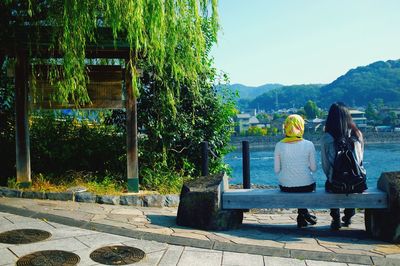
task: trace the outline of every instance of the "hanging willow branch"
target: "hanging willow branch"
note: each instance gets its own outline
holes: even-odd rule
[[[190,86],[192,92],[195,96],[198,91],[198,75],[203,71],[205,62],[202,60],[207,52],[206,36],[202,26],[206,23],[212,27],[207,33],[212,35],[215,41],[218,28],[217,0],[27,0],[3,0],[0,4],[1,15],[0,24],[2,29],[20,26],[51,26],[53,30],[50,46],[51,50],[61,52],[63,56],[61,60],[52,61],[53,65],[62,64],[62,71],[58,72],[60,68],[54,67],[51,77],[57,88],[57,98],[62,102],[73,101],[79,106],[90,101],[87,93],[86,86],[88,79],[85,66],[85,52],[88,45],[98,42],[96,32],[100,29],[110,27],[115,46],[118,47],[118,42],[123,41],[129,45],[130,55],[128,66],[133,74],[134,95],[138,96],[138,80],[137,69],[140,64],[152,65],[154,71],[153,76],[164,84],[165,94],[171,106],[174,106],[174,97],[180,93],[180,84],[184,83]],[[5,36],[0,34],[0,40]],[[32,42],[32,46],[38,45]]]

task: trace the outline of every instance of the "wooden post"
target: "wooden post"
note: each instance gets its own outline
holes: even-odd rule
[[[138,164],[137,125],[137,101],[136,97],[133,92],[132,83],[132,75],[129,69],[128,65],[126,65],[125,74],[126,96],[126,123],[127,145],[127,174],[128,192],[139,192]]]
[[[243,188],[245,189],[249,189],[251,188],[250,179],[250,161],[249,142],[247,141],[243,141],[242,144],[242,148],[243,166]]]
[[[27,69],[28,67],[27,56],[25,52],[18,52],[15,75],[15,96],[16,124],[16,160],[17,182],[19,182],[21,187],[27,187],[31,185],[31,177],[30,154],[29,129],[28,116],[28,73]]]
[[[203,141],[202,143],[201,141],[201,174],[202,176],[206,176],[209,174],[208,159],[208,143],[207,141]]]

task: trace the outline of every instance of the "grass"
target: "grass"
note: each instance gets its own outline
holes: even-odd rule
[[[25,188],[21,190],[28,191],[51,192],[63,192],[67,191],[70,187],[83,187],[87,189],[87,191],[98,195],[120,195],[127,192],[126,185],[117,178],[110,175],[106,175],[105,177],[99,177],[91,174],[91,173],[76,172],[72,172],[66,177],[61,177],[55,178],[51,177],[46,177],[42,174],[36,174],[32,176],[32,184],[30,188]],[[18,182],[13,178],[8,180],[8,187],[15,189],[21,189]]]

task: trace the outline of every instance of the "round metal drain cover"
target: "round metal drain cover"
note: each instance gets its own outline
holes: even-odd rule
[[[19,229],[17,230],[13,230],[0,233],[0,243],[15,244],[25,244],[32,243],[44,240],[52,236],[51,235],[50,233],[46,231],[34,229]]]
[[[78,264],[80,260],[79,256],[73,253],[59,250],[44,250],[46,251],[41,251],[30,254],[22,257],[17,261],[16,265],[19,266],[73,266]]]
[[[123,265],[135,263],[141,261],[145,256],[145,251],[133,247],[123,246],[108,246],[106,247],[100,248],[94,251],[90,254],[90,258],[94,261],[100,263],[108,265]]]

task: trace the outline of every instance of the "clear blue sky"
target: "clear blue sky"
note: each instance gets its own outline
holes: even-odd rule
[[[294,84],[329,83],[352,68],[369,64],[379,60],[400,59],[400,0],[219,0],[219,10],[221,29],[217,45],[212,50],[216,67],[228,73],[232,84],[237,83],[253,86],[258,86],[267,83],[279,83],[287,85]]]

